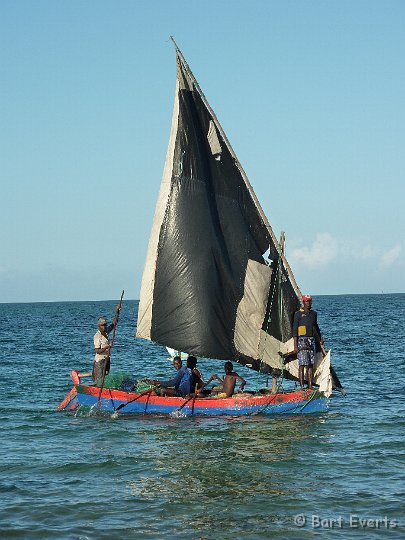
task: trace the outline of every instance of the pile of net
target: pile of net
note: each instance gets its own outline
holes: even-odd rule
[[[153,388],[147,379],[138,379],[133,375],[123,372],[113,372],[105,376],[104,381],[103,388],[111,389],[115,389],[122,390],[128,392],[142,392]],[[101,386],[101,381],[97,381],[97,386]]]

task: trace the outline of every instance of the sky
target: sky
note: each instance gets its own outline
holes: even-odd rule
[[[277,236],[286,232],[286,254],[302,291],[313,295],[404,292],[405,262],[404,236],[405,154],[405,1],[297,0],[186,0],[146,1],[0,0],[0,179],[1,183],[0,242],[0,302],[118,299],[123,288],[127,299],[138,299],[145,255],[169,137],[175,86],[175,52],[168,36],[174,36],[223,127]]]

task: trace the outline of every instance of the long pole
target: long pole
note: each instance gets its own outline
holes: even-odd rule
[[[256,206],[260,216],[275,246],[281,254],[281,258],[284,266],[287,271],[296,294],[301,303],[302,299],[302,295],[289,264],[281,250],[277,239],[256,195],[250,182],[229,141],[222,127],[217,118],[215,113],[208,102],[197,81],[182,53],[172,35],[170,37],[183,64],[193,82],[196,89],[200,95],[205,105],[209,111],[217,126],[220,132],[222,137],[225,142],[239,169],[252,198]]]
[[[122,306],[122,302],[124,294],[124,290],[122,290],[121,298],[116,310],[115,320],[116,320],[114,327],[114,329],[109,352],[110,353],[113,346],[116,334],[116,328],[117,330],[119,312],[120,312]],[[107,358],[103,366],[102,381],[99,392],[98,399],[98,408],[100,408],[101,400],[101,396],[104,385],[107,363],[108,363],[108,359]]]

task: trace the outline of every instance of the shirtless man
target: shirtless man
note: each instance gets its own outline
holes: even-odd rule
[[[225,376],[222,380],[218,375],[212,375],[204,386],[208,385],[212,380],[219,380],[222,384],[222,390],[221,394],[218,394],[217,397],[231,397],[234,393],[237,380],[241,382],[240,389],[242,392],[246,384],[245,380],[235,372],[233,370],[233,365],[229,360],[224,364]]]

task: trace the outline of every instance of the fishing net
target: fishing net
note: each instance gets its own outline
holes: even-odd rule
[[[103,387],[111,389],[122,389],[123,385],[127,386],[131,386],[131,390],[136,384],[136,379],[130,374],[122,372],[113,372],[105,376],[104,381]]]
[[[141,379],[137,380],[133,375],[123,372],[113,372],[106,375],[104,381],[103,388],[112,389],[119,389],[128,392],[142,392],[156,388],[146,379]],[[101,386],[101,380],[97,380],[97,386]]]
[[[143,379],[139,379],[141,380],[138,380],[134,389],[137,392],[142,392],[146,391],[150,389],[156,389],[156,387],[155,386],[150,384],[148,380]]]

